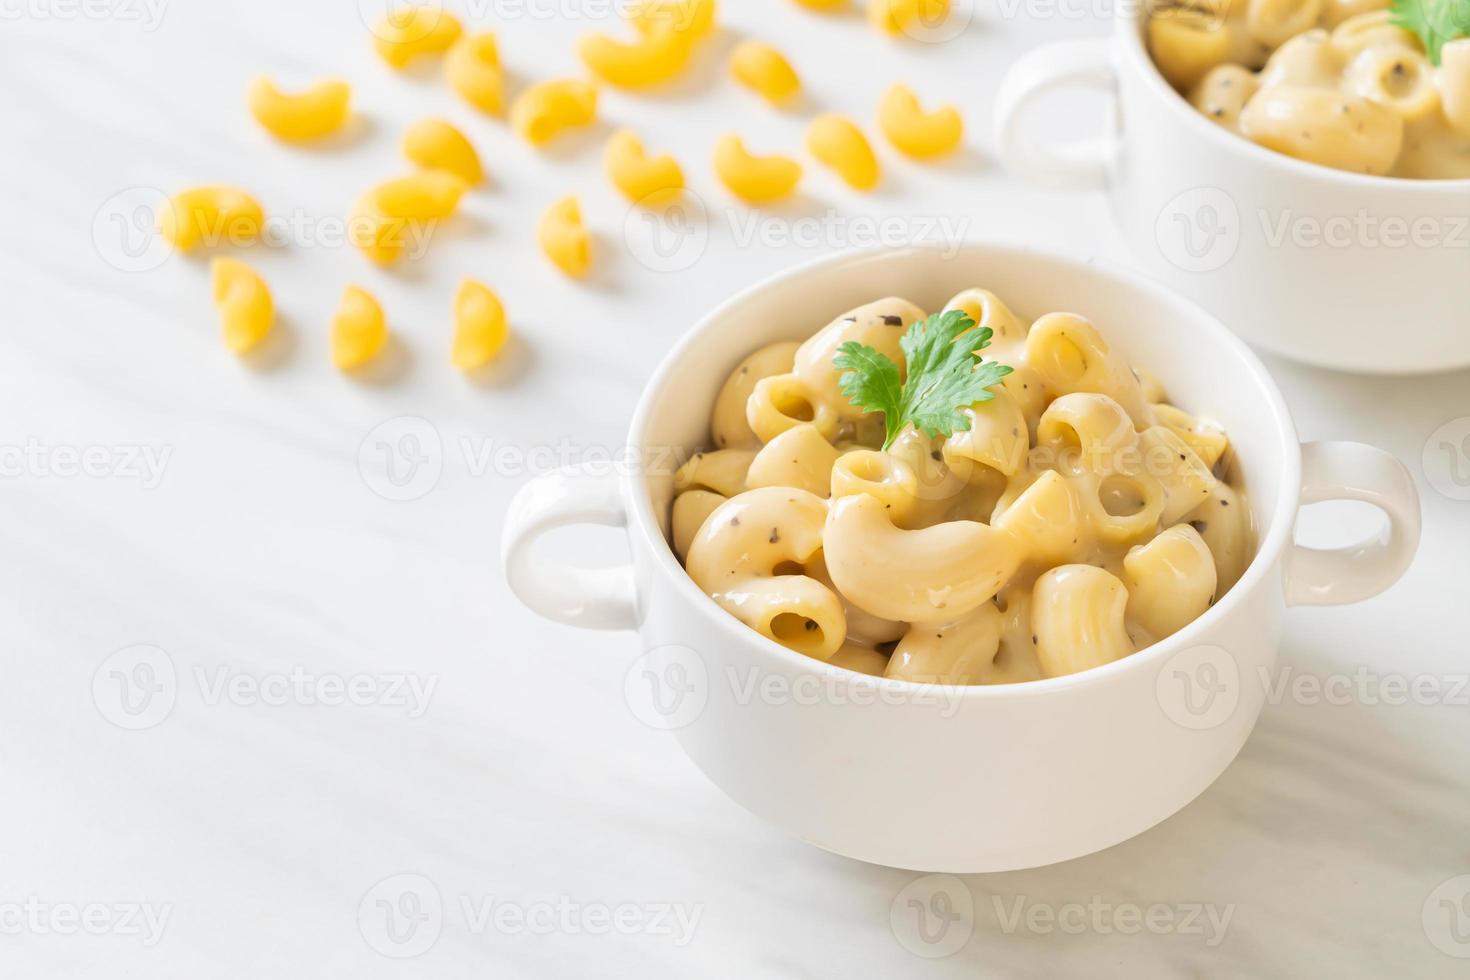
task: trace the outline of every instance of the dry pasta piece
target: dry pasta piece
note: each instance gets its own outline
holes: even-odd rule
[[[948,15],[950,4],[949,0],[868,0],[868,13],[870,22],[882,32],[892,35],[904,34],[917,27],[940,24]]]
[[[406,157],[415,164],[426,169],[447,171],[461,178],[469,186],[479,185],[484,179],[484,171],[477,152],[463,133],[445,120],[432,118],[415,123],[405,134],[403,148]]]
[[[519,134],[534,145],[540,146],[549,142],[566,129],[590,124],[595,120],[598,100],[596,87],[590,83],[577,80],[554,80],[534,85],[519,96],[512,105],[510,118],[512,126]]]
[[[504,109],[504,75],[495,35],[488,31],[462,37],[449,50],[445,66],[446,75],[451,86],[459,95],[480,111],[493,115],[499,115]]]
[[[628,16],[636,30],[646,34],[668,27],[679,33],[686,34],[697,41],[715,31],[717,0],[641,0]]]
[[[334,364],[341,370],[348,371],[361,367],[377,356],[387,343],[389,333],[383,310],[373,295],[358,286],[349,285],[345,289],[338,308],[331,321],[331,341]]]
[[[225,345],[233,353],[244,354],[258,346],[270,334],[274,321],[274,304],[266,283],[256,271],[241,261],[229,258],[216,258],[212,265],[212,285],[214,302],[220,314]]]
[[[282,92],[271,79],[263,76],[252,80],[247,91],[247,104],[252,115],[261,125],[278,138],[290,141],[308,141],[326,136],[341,128],[349,117],[351,88],[344,80],[326,80],[315,83],[299,93],[290,94]]]
[[[460,177],[442,170],[429,170],[389,181],[370,190],[355,205],[349,224],[349,237],[372,261],[389,266],[401,258],[412,240],[424,237],[432,230],[434,223],[453,214],[467,186]]]
[[[544,254],[567,275],[574,278],[583,278],[589,273],[591,262],[591,238],[584,225],[578,200],[575,196],[569,196],[553,204],[543,215],[538,228],[538,241]]]
[[[601,33],[586,34],[578,41],[578,53],[584,63],[598,77],[614,85],[634,88],[659,84],[676,76],[689,63],[695,38],[689,33],[679,31],[667,24],[661,24],[639,36],[637,40],[625,42]]]
[[[504,347],[509,337],[509,328],[504,308],[497,294],[487,286],[473,279],[465,279],[459,288],[454,301],[455,330],[451,355],[453,366],[465,371],[475,370],[489,363]]]
[[[264,210],[257,200],[246,192],[234,187],[215,185],[192,188],[176,194],[158,216],[160,234],[180,251],[187,252],[201,245],[230,244],[244,244],[259,238],[264,222]]]
[[[866,191],[875,187],[879,181],[880,171],[877,159],[866,137],[854,123],[844,117],[834,114],[823,114],[812,121],[807,133],[807,148],[814,157],[834,170],[853,188]]]
[[[648,156],[641,142],[633,131],[625,129],[614,134],[609,141],[604,158],[605,168],[611,182],[632,202],[655,203],[673,197],[682,191],[685,185],[684,176],[678,163],[669,155]]]
[[[781,199],[794,191],[802,176],[802,168],[798,162],[785,156],[755,156],[749,153],[738,135],[728,134],[717,142],[715,154],[715,169],[722,182],[736,195],[751,203],[765,203]]]
[[[407,9],[393,9],[373,27],[375,49],[382,59],[392,67],[400,70],[416,57],[445,52],[462,34],[462,26],[458,19],[440,7],[414,6]]]
[[[896,84],[889,88],[881,100],[878,113],[879,126],[892,144],[907,155],[921,159],[942,156],[955,150],[963,140],[964,124],[959,111],[953,106],[943,106],[931,111],[925,111],[912,90],[900,84]]]
[[[789,101],[797,95],[801,88],[800,78],[789,62],[777,49],[766,43],[751,40],[743,42],[732,51],[730,58],[730,72],[737,81],[756,92],[773,104],[780,105]]]
[[[832,11],[844,8],[849,5],[849,0],[794,0],[800,5],[812,10],[825,11]]]

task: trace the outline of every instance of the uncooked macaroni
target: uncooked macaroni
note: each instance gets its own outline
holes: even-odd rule
[[[1422,179],[1470,179],[1470,37],[1451,41],[1430,55],[1417,35],[1395,24],[1386,0],[1162,0],[1147,24],[1150,50],[1163,76],[1200,111],[1220,125],[1263,146],[1309,162],[1360,173]]]
[[[1234,474],[1229,442],[1221,428],[1168,403],[1159,382],[1133,368],[1088,319],[1055,312],[1028,324],[988,290],[971,289],[953,298],[939,318],[900,298],[882,299],[843,314],[804,342],[775,343],[757,350],[735,367],[713,403],[710,449],[691,458],[675,475],[670,539],[693,581],[726,611],[765,636],[810,657],[901,680],[970,685],[1010,683],[1074,673],[1125,657],[1183,629],[1240,579],[1254,552],[1251,518]],[[997,381],[971,403],[973,389],[963,388],[949,436],[926,434],[935,404],[895,432],[882,413],[859,408],[850,366],[854,351],[866,351],[867,363],[891,361],[893,387],[971,338],[947,383],[959,384],[988,368]],[[940,347],[921,355],[914,339],[948,315],[954,328]]]

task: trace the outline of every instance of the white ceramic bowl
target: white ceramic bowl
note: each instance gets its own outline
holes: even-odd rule
[[[1370,373],[1418,373],[1470,366],[1470,180],[1429,181],[1367,176],[1330,169],[1268,150],[1209,121],[1169,86],[1154,66],[1143,41],[1147,3],[1122,3],[1112,39],[1058,42],[1028,53],[1014,65],[996,96],[996,138],[1009,173],[1046,186],[1106,192],[1118,226],[1145,271],[1205,306],[1243,337],[1264,349],[1319,366]],[[1112,95],[1116,116],[1106,136],[1046,146],[1027,137],[1043,97],[1055,89],[1098,88]]]
[[[1210,785],[1240,750],[1264,702],[1261,674],[1274,666],[1281,618],[1286,605],[1354,603],[1397,581],[1417,549],[1419,500],[1405,467],[1380,450],[1350,442],[1301,445],[1276,385],[1249,349],[1205,312],[1146,280],[1037,252],[973,243],[950,258],[926,248],[845,255],[813,264],[756,286],[715,309],[669,354],[646,388],[630,432],[630,446],[653,465],[628,475],[570,470],[537,478],[522,488],[507,517],[502,550],[508,584],[529,607],[552,619],[584,627],[639,630],[647,654],[629,670],[627,691],[635,703],[649,684],[654,700],[633,704],[642,717],[659,714],[697,765],[737,802],[806,841],[864,861],[918,870],[984,872],[1043,865],[1090,853],[1136,835],[1177,811]],[[1063,309],[1088,315],[1128,356],[1157,374],[1183,408],[1205,411],[1225,425],[1238,451],[1260,539],[1259,553],[1241,581],[1199,620],[1161,644],[1110,665],[1071,676],[1011,686],[939,688],[866,677],[801,656],[755,633],[723,611],[688,579],[665,539],[672,488],[669,447],[684,455],[707,445],[709,411],[721,382],[738,361],[762,344],[806,337],[844,310],[886,295],[902,295],[932,310],[971,285],[991,288],[1025,318]],[[1390,528],[1381,538],[1326,553],[1293,545],[1292,526],[1301,504],[1340,497],[1368,501],[1387,512]],[[627,525],[632,563],[624,568],[589,570],[566,566],[537,553],[536,540],[553,527],[579,524]]]

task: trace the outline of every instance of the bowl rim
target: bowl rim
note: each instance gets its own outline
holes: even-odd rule
[[[627,435],[632,458],[648,458],[643,436],[651,422],[654,397],[670,383],[683,359],[731,313],[762,292],[789,287],[814,273],[880,261],[894,261],[917,254],[929,254],[942,262],[997,254],[1007,259],[1048,263],[1062,272],[1080,272],[1113,280],[1119,287],[1145,295],[1152,303],[1172,304],[1188,315],[1189,322],[1227,347],[1268,406],[1279,450],[1280,482],[1277,498],[1269,509],[1270,525],[1246,571],[1227,593],[1195,620],[1167,639],[1116,661],[1069,675],[1010,684],[982,685],[940,685],[867,675],[798,653],[755,631],[724,610],[691,580],[662,531],[643,470],[636,468],[621,477],[629,533],[638,535],[657,574],[669,581],[675,595],[698,611],[704,625],[754,649],[781,666],[857,684],[877,684],[913,694],[916,703],[934,699],[934,691],[957,692],[961,699],[1029,697],[1110,682],[1129,673],[1144,670],[1196,644],[1198,637],[1235,612],[1257,588],[1266,583],[1291,540],[1301,492],[1301,445],[1291,414],[1275,381],[1255,353],[1217,319],[1183,296],[1136,273],[1046,249],[976,239],[955,245],[920,244],[901,247],[850,250],[812,260],[766,278],[732,295],[695,323],[667,353],[644,388]]]
[[[1264,166],[1273,167],[1303,178],[1338,184],[1345,190],[1402,191],[1405,195],[1454,197],[1470,191],[1470,178],[1416,178],[1356,173],[1302,160],[1267,148],[1211,122],[1166,81],[1148,51],[1144,39],[1148,2],[1121,3],[1115,16],[1116,32],[1126,54],[1142,66],[1142,74],[1150,91],[1169,107],[1165,110],[1181,121],[1181,125],[1198,133],[1226,152],[1237,153]]]

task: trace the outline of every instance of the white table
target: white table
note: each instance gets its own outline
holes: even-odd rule
[[[847,862],[787,838],[730,803],[687,762],[670,736],[647,729],[623,706],[622,675],[640,649],[633,635],[579,633],[538,620],[512,600],[496,565],[503,507],[530,472],[618,444],[641,387],[664,350],[710,305],[772,271],[866,240],[846,219],[897,218],[908,237],[931,237],[943,219],[968,236],[1010,238],[1126,263],[1100,198],[1048,196],[1002,180],[988,136],[989,100],[1009,60],[1036,42],[1106,30],[1092,3],[986,5],[949,45],[892,44],[856,16],[818,17],[785,0],[724,0],[724,28],[687,79],[654,96],[607,92],[598,130],[538,156],[455,99],[431,65],[397,76],[377,62],[353,2],[96,0],[9,0],[0,29],[5,216],[0,225],[0,350],[5,678],[0,704],[0,972],[9,977],[130,977],[1015,976],[1461,976],[1468,965],[1438,950],[1455,936],[1420,921],[1427,905],[1463,896],[1469,871],[1470,717],[1464,688],[1469,504],[1429,485],[1419,460],[1439,425],[1470,413],[1467,373],[1401,382],[1334,375],[1272,361],[1306,438],[1353,438],[1382,445],[1412,464],[1424,492],[1426,534],[1420,559],[1399,588],[1362,606],[1290,614],[1283,655],[1299,674],[1433,679],[1441,692],[1430,705],[1289,697],[1268,709],[1238,762],[1198,802],[1151,832],[1099,855],[1043,870],[964,879],[974,903],[973,933],[957,954],[926,963],[889,915],[916,875]],[[813,165],[801,200],[759,216],[732,203],[708,169],[714,136],[735,127],[759,150],[799,147],[804,120],[819,107],[870,120],[879,92],[898,79],[966,108],[970,147],[959,160],[923,168],[883,151],[890,179],[877,195],[857,197]],[[222,350],[203,261],[122,256],[115,219],[150,189],[202,182],[240,182],[295,225],[292,246],[247,251],[275,289],[287,341],[264,365],[247,366]],[[390,273],[323,239],[365,186],[404,170],[396,145],[404,125],[432,113],[464,125],[495,176],[419,262]],[[679,154],[711,218],[705,251],[677,273],[647,268],[623,244],[625,208],[601,175],[601,139],[621,123]],[[327,150],[277,146],[244,113],[242,88],[259,71],[292,85],[329,73],[351,78],[364,123]],[[599,0],[454,0],[451,7],[496,31],[519,80],[576,71],[572,42]],[[520,339],[499,371],[470,384],[447,364],[450,295],[464,275],[482,277],[504,295]],[[390,378],[350,382],[330,367],[325,326],[348,280],[379,293],[404,352]],[[441,438],[439,481],[411,502],[388,501],[358,449],[379,424],[406,416],[422,417]],[[809,103],[779,115],[725,79],[723,54],[746,34],[774,39],[805,74]],[[570,286],[530,246],[539,210],[575,190],[600,236],[597,276]],[[423,875],[444,906],[403,946],[384,933],[382,907],[423,886]],[[175,688],[129,715],[117,679],[143,663]],[[1338,509],[1307,521],[1313,540],[1344,539],[1363,515]],[[611,533],[564,537],[567,551],[619,554]],[[1097,103],[1058,105],[1056,126],[1095,126]]]

